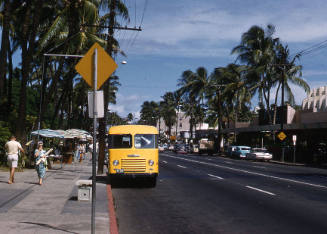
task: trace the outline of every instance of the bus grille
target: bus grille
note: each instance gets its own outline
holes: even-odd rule
[[[122,167],[120,168],[124,169],[124,172],[127,173],[141,173],[146,171],[146,160],[144,159],[122,159]]]

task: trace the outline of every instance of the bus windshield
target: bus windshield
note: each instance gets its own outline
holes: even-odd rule
[[[115,149],[124,148],[131,148],[132,146],[132,136],[129,134],[115,134],[113,135],[109,135],[109,148]]]
[[[145,148],[149,149],[150,148],[157,148],[157,139],[156,141],[157,135],[153,134],[135,134],[134,139],[134,147],[140,149]]]

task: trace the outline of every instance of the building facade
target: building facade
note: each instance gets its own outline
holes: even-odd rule
[[[171,135],[176,137],[179,138],[190,138],[190,117],[188,116],[183,112],[179,111],[180,112],[177,112],[176,122],[171,128]],[[169,129],[165,122],[163,118],[161,118],[159,122],[158,120],[157,127],[161,134],[166,134],[164,135],[168,136]],[[194,135],[197,130],[206,130],[210,129],[209,124],[207,123],[201,123],[194,126],[193,127],[193,137],[194,139]]]
[[[314,112],[318,112],[327,111],[327,86],[322,86],[324,87],[315,88],[311,90],[307,98],[304,99],[302,103],[302,110]]]

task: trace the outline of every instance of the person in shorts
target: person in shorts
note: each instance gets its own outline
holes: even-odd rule
[[[16,141],[16,137],[15,136],[11,136],[10,140],[5,144],[5,148],[7,153],[7,159],[8,165],[10,169],[10,176],[8,182],[8,184],[10,184],[14,183],[14,178],[15,168],[17,168],[19,152],[19,150],[24,153],[24,151],[20,143]]]

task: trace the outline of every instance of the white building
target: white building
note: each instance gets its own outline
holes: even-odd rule
[[[324,87],[315,88],[311,90],[307,98],[304,99],[302,103],[302,110],[307,110],[312,112],[316,112],[327,111],[327,104],[326,106],[327,100],[327,86],[322,86]]]
[[[177,111],[177,116],[176,123],[172,126],[171,131],[171,135],[174,136],[180,137],[181,135],[184,139],[185,135],[188,136],[190,132],[190,117],[185,115],[185,113],[180,111],[178,113]],[[160,119],[160,125],[158,121],[157,126],[157,128],[161,130],[159,131],[162,133],[167,133],[169,129],[168,128],[165,123],[163,118]],[[205,130],[209,129],[209,124],[205,123],[201,123],[194,126],[193,127],[193,134],[195,134],[195,131],[198,130]]]

